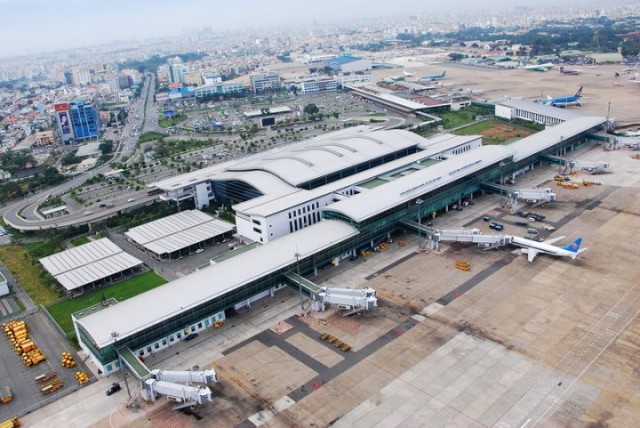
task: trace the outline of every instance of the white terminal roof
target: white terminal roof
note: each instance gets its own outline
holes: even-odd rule
[[[416,146],[423,141],[421,137],[408,131],[396,130],[384,131],[364,132],[342,137],[335,136],[329,139],[312,139],[306,144],[295,146],[286,151],[268,155],[261,158],[243,162],[227,168],[228,171],[234,171],[238,172],[259,170],[268,172],[293,186],[298,186],[308,181],[328,175],[394,152]]]
[[[452,155],[446,160],[368,191],[359,194],[329,206],[324,210],[341,213],[357,222],[360,222],[385,211],[445,185],[465,176],[471,175],[476,171],[486,168],[512,156],[513,151],[502,146],[484,146],[460,155]]]
[[[548,127],[543,131],[537,133],[510,144],[507,147],[515,152],[513,161],[518,161],[538,153],[566,139],[599,126],[605,123],[607,119],[603,117],[581,116],[553,126]]]
[[[131,229],[125,233],[127,237],[155,254],[168,254],[234,230],[234,225],[214,218],[198,210],[188,210]]]
[[[512,108],[518,109],[537,114],[562,120],[569,120],[583,116],[579,113],[572,110],[555,107],[553,106],[522,99],[508,98],[500,100],[496,100],[494,104],[503,105]]]
[[[103,238],[44,258],[39,260],[45,269],[67,290],[72,290],[137,266],[142,265],[142,261],[128,254],[107,238]]]
[[[296,253],[301,260],[358,234],[357,230],[340,221],[323,221],[294,233],[226,260],[221,263],[213,265],[154,289],[82,318],[77,321],[92,338],[98,347],[107,346],[114,342],[110,332],[118,331],[121,340],[157,323],[218,297],[278,270],[293,265],[296,261]]]
[[[347,177],[311,190],[300,189],[296,191],[279,194],[266,195],[243,202],[232,207],[237,212],[255,216],[267,217],[282,211],[305,203],[340,190],[388,173],[412,164],[417,163],[480,138],[482,136],[457,136],[447,133],[423,140],[419,145],[423,150],[370,169]]]
[[[400,106],[412,110],[418,110],[426,108],[426,105],[419,103],[394,95],[388,91],[376,86],[364,84],[355,84],[351,85],[346,85],[346,87],[355,91],[358,93],[380,99]]]
[[[350,136],[373,131],[377,127],[367,126],[358,126],[325,134],[303,142],[282,146],[237,160],[233,160],[150,184],[149,187],[159,188],[166,191],[179,190],[190,186],[209,181],[239,180],[247,183],[256,188],[263,194],[280,193],[297,190],[294,186],[283,180],[278,174],[274,174],[274,170],[266,170],[258,169],[250,170],[248,166],[262,163],[262,159],[278,157],[287,157],[294,151],[302,148],[310,144],[320,144],[324,141],[331,141],[338,138],[341,142]],[[414,138],[421,138],[415,134]],[[282,165],[284,169],[288,165]]]

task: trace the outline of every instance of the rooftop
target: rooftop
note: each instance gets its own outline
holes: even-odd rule
[[[296,261],[296,253],[302,259],[335,245],[335,244],[358,234],[357,230],[342,222],[329,220],[324,221],[219,263],[202,269],[191,274],[83,318],[77,321],[92,338],[98,347],[104,347],[113,343],[111,332],[117,331],[121,340],[149,326],[215,298],[285,267],[293,265]]]

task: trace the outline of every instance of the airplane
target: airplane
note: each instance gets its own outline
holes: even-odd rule
[[[412,73],[410,73],[406,71],[403,71],[403,74],[408,77],[412,77],[415,75]]]
[[[446,71],[443,71],[442,74],[438,75],[425,76],[421,78],[420,77],[420,81],[434,81],[441,80],[446,78]]]
[[[554,66],[552,63],[543,63],[545,64],[530,65],[522,66],[521,68],[525,70],[534,71],[545,72],[550,69]]]
[[[582,73],[582,70],[574,69],[565,69],[562,65],[559,70],[560,74],[567,75],[578,75]]]
[[[571,257],[574,261],[578,255],[586,251],[589,248],[580,248],[582,242],[582,238],[578,238],[570,244],[565,246],[559,247],[552,244],[566,237],[563,236],[551,239],[543,242],[539,242],[519,237],[512,236],[510,241],[513,245],[521,247],[521,251],[527,254],[528,261],[532,262],[536,256],[540,253],[561,257]]]
[[[571,96],[567,96],[563,97],[553,98],[549,96],[545,99],[539,100],[538,102],[544,105],[550,105],[555,107],[559,107],[563,108],[567,106],[572,105],[583,106],[579,101],[582,97],[581,93],[583,89],[583,86],[581,86],[575,94]]]
[[[636,84],[640,84],[640,73],[636,73],[634,78],[633,79],[629,79],[629,82],[632,83]]]

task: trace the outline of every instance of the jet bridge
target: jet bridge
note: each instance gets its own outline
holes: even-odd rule
[[[136,356],[130,348],[126,347],[117,348],[117,352],[120,358],[123,363],[136,378],[140,380],[147,378],[149,376],[150,372],[149,368]]]
[[[175,371],[154,369],[150,373],[152,377],[159,381],[176,382],[186,384],[188,385],[201,384],[205,385],[215,383],[217,382],[217,375],[215,369],[210,369],[202,371]]]
[[[487,249],[495,248],[505,246],[510,243],[510,236],[506,235],[485,235],[481,234],[479,229],[453,229],[449,230],[441,230],[432,235],[432,248],[438,250],[440,242],[467,242],[476,244]]]
[[[159,396],[166,396],[168,400],[176,402],[175,410],[198,405],[205,404],[212,401],[211,390],[207,387],[186,385],[149,378],[143,384],[143,388],[141,392],[144,399],[148,401],[156,401]]]
[[[360,289],[337,288],[331,287],[322,287],[320,291],[317,295],[317,306],[319,311],[324,311],[326,303],[336,304],[339,309],[345,309],[350,311],[347,315],[358,312],[362,310],[370,310],[377,307],[376,291],[372,288]]]
[[[293,272],[289,272],[284,276],[293,286],[298,287],[300,291],[308,296],[311,300],[316,311],[324,311],[327,304],[335,304],[338,308],[350,311],[343,315],[349,315],[364,310],[370,310],[377,307],[377,300],[375,290],[371,288],[361,289],[355,289],[328,287],[321,287],[309,280]]]

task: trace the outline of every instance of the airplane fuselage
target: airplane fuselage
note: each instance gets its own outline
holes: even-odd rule
[[[577,258],[578,253],[567,250],[563,248],[548,244],[514,236],[511,239],[511,243],[524,249],[532,249],[538,252],[555,256],[567,257],[571,257],[573,259]]]

